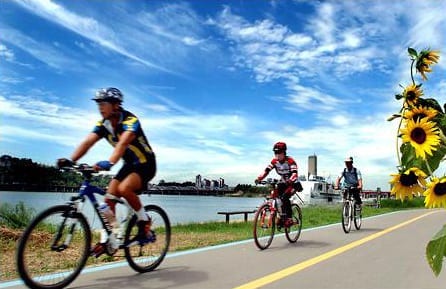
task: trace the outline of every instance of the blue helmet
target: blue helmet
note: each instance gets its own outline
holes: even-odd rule
[[[107,88],[104,88],[100,89],[96,92],[95,97],[91,100],[95,100],[97,102],[103,102],[118,103],[122,103],[123,101],[123,95],[119,89],[111,87]]]

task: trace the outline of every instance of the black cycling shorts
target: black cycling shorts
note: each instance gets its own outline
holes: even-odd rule
[[[140,189],[146,189],[147,187],[147,183],[155,176],[156,172],[156,162],[153,161],[153,162],[141,164],[126,164],[126,162],[114,177],[114,179],[115,179],[121,182],[122,181],[129,175],[132,173],[137,173],[141,178],[142,184],[142,188]]]

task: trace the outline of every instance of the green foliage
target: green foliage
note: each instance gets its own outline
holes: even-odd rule
[[[243,192],[243,196],[246,197],[251,197],[266,196],[270,194],[271,188],[268,186],[254,186],[246,184],[239,184],[234,188],[234,192],[239,192],[239,191]]]
[[[429,264],[432,270],[436,276],[438,276],[442,268],[443,257],[446,256],[446,224],[429,242],[426,248],[426,256]]]
[[[380,204],[381,208],[393,208],[397,209],[410,208],[415,208],[420,207],[420,208],[424,207],[424,197],[415,197],[412,199],[399,200],[395,199],[382,199],[380,200]]]
[[[48,191],[52,186],[56,186],[79,187],[82,180],[82,176],[76,172],[68,171],[62,171],[53,166],[42,165],[34,162],[30,159],[12,157],[4,154],[0,159],[3,163],[0,167],[0,176],[4,185],[20,184],[20,189],[24,188],[28,191]],[[111,179],[111,175],[100,175],[92,177],[91,184],[101,187],[106,187]]]
[[[26,207],[23,202],[20,202],[14,206],[8,203],[4,203],[0,205],[0,225],[4,225],[11,228],[16,229],[25,228],[30,222],[34,216],[35,212],[32,208]]]

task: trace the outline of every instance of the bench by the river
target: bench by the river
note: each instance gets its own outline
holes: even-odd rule
[[[229,223],[230,217],[230,215],[244,214],[244,221],[247,222],[248,218],[248,214],[251,214],[256,212],[256,210],[250,210],[246,211],[221,211],[217,213],[226,216],[226,223]]]

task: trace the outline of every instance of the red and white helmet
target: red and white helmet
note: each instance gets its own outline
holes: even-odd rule
[[[286,152],[287,148],[287,146],[285,142],[278,142],[274,144],[273,149],[274,152]]]

